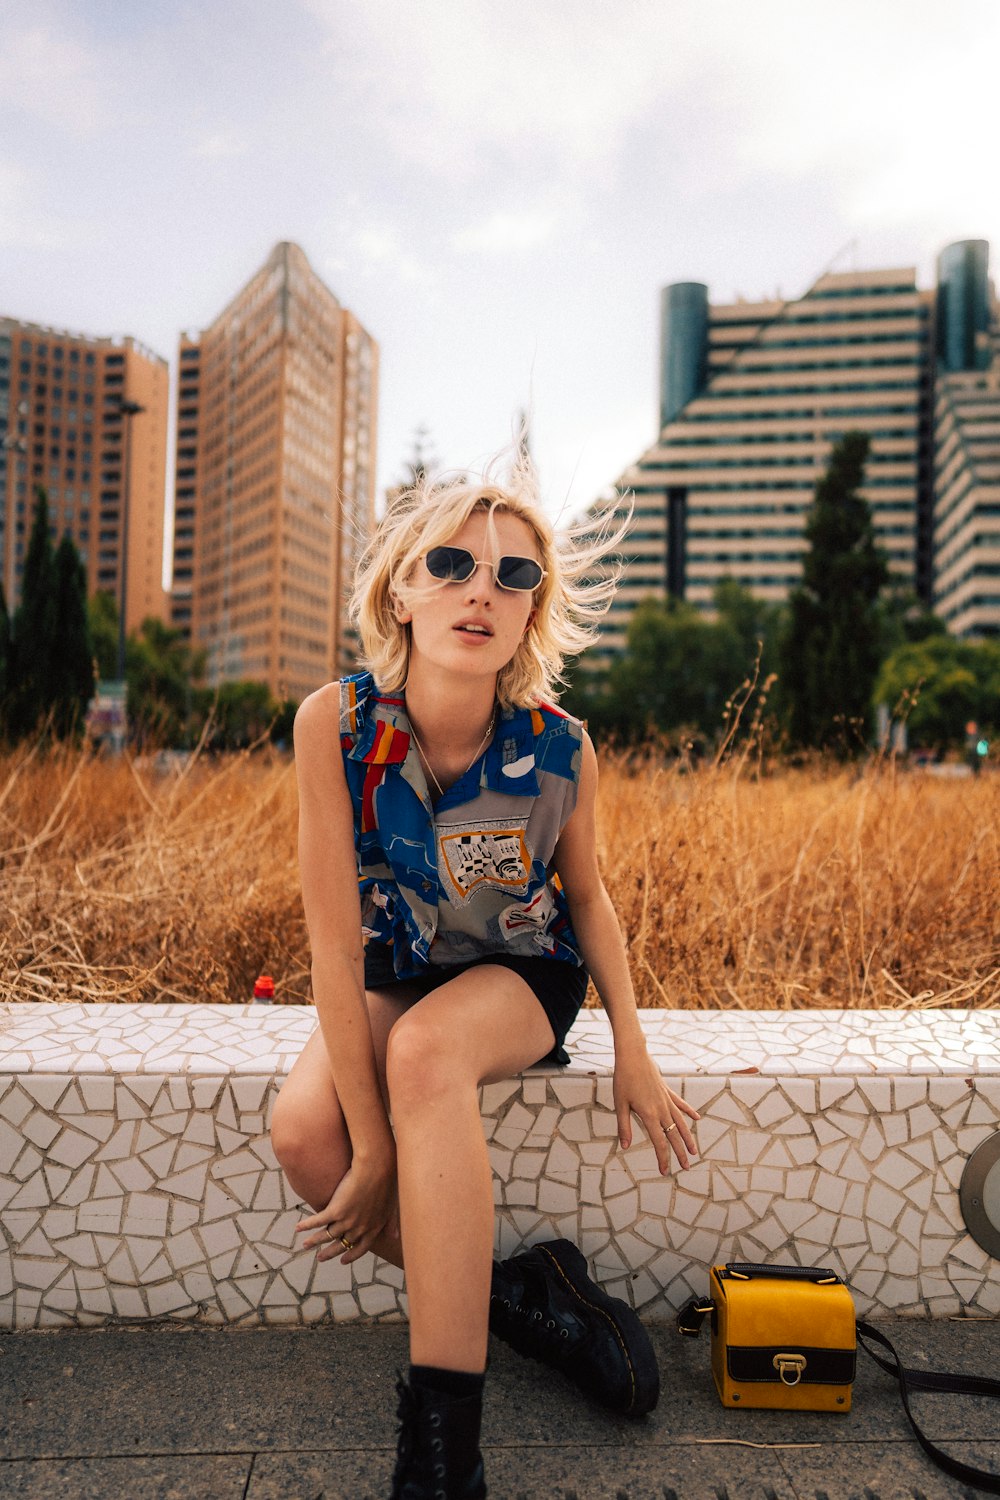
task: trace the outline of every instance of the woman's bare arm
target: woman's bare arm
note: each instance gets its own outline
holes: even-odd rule
[[[339,726],[339,684],[333,682],[304,700],[295,718],[294,738],[299,799],[299,864],[304,907],[311,947],[313,995],[337,1093],[351,1139],[356,1164],[369,1160],[382,1164],[394,1162],[394,1142],[380,1089],[364,988],[363,947],[351,800],[343,768]]]
[[[671,1147],[681,1167],[689,1165],[688,1153],[697,1149],[685,1116],[698,1119],[698,1113],[662,1081],[659,1071],[649,1056],[638,1015],[622,931],[598,867],[596,829],[597,759],[591,740],[585,733],[577,804],[558,841],[554,856],[582,956],[610,1019],[615,1049],[614,1091],[620,1143],[626,1149],[632,1140],[631,1115],[638,1115],[654,1148],[661,1172],[668,1171]]]

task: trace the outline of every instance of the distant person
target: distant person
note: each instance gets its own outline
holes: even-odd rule
[[[362,564],[353,605],[369,670],[322,688],[300,706],[294,728],[300,807],[300,865],[319,1024],[281,1090],[272,1122],[273,1147],[295,1191],[317,1211],[299,1224],[303,1246],[351,1264],[369,1250],[406,1270],[412,1364],[399,1388],[401,1429],[392,1496],[397,1500],[471,1500],[486,1494],[479,1438],[488,1328],[515,1348],[554,1367],[605,1407],[637,1417],[656,1405],[660,1382],[651,1343],[634,1311],[591,1281],[582,1253],[566,1239],[540,1243],[504,1262],[493,1262],[494,1200],[476,1089],[540,1062],[568,1062],[562,1046],[592,976],[615,1035],[614,1095],[621,1146],[631,1144],[633,1113],[642,1122],[665,1173],[673,1153],[682,1168],[696,1147],[687,1118],[698,1113],[663,1083],[640,1030],[620,927],[598,871],[595,834],[596,756],[582,725],[549,704],[565,656],[584,646],[611,588],[581,581],[610,540],[558,544],[538,501],[534,467],[518,450],[502,483],[492,467],[480,482],[420,480],[391,505]]]

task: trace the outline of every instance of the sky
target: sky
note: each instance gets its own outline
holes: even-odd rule
[[[283,238],[297,241],[318,273],[381,345],[378,491],[401,477],[419,425],[443,467],[473,470],[510,441],[518,410],[530,406],[532,447],[552,514],[576,515],[657,437],[659,288],[680,279],[708,282],[713,300],[801,295],[824,270],[913,265],[929,287],[940,248],[957,238],[986,238],[1000,256],[996,89],[1000,10],[995,0],[836,0],[411,0],[0,0],[0,313],[94,335],[130,333],[175,363],[179,331],[207,326]]]

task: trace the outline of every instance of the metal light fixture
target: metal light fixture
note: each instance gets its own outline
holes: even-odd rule
[[[1000,1131],[997,1131],[979,1144],[967,1161],[962,1177],[959,1190],[960,1203],[966,1226],[971,1236],[991,1256],[1000,1260]]]
[[[146,410],[143,406],[117,393],[113,398],[112,411],[123,419],[124,481],[121,504],[119,614],[117,658],[117,676],[119,681],[125,681],[125,670],[127,627],[126,621],[128,576],[127,578],[130,507],[131,444],[130,439],[131,419]]]

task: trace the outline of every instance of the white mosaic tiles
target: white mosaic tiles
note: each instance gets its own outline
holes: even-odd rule
[[[651,1320],[668,1318],[691,1292],[703,1293],[712,1261],[785,1259],[831,1264],[848,1278],[860,1313],[1000,1314],[1000,1268],[963,1229],[957,1190],[968,1154],[1000,1125],[1000,1011],[829,1012],[643,1012],[643,1024],[664,1073],[700,1111],[700,1160],[685,1173],[663,1179],[642,1133],[629,1153],[618,1152],[611,1100],[611,1038],[602,1012],[585,1012],[570,1037],[571,1066],[539,1069],[483,1090],[484,1125],[494,1166],[499,1249],[508,1255],[536,1240],[563,1234],[579,1242],[608,1290],[628,1298]],[[302,1214],[271,1153],[266,1127],[277,1088],[316,1022],[314,1011],[287,1007],[25,1005],[0,1005],[0,1328],[161,1320],[254,1324],[393,1318],[405,1312],[402,1273],[367,1256],[350,1269],[293,1249],[293,1226]]]

